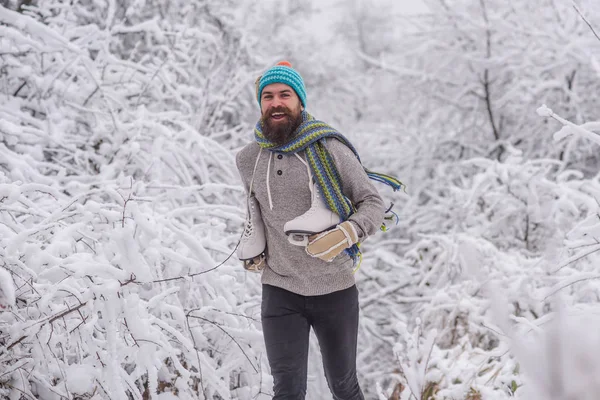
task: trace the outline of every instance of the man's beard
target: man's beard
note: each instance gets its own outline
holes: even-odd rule
[[[302,116],[300,108],[296,111],[296,116],[289,108],[282,106],[269,109],[261,118],[262,126],[262,132],[265,138],[278,147],[281,146],[289,141],[298,127],[302,122]],[[271,119],[272,113],[283,112],[286,116],[280,121],[275,122]]]

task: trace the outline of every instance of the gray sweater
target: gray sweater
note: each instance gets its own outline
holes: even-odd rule
[[[310,208],[311,198],[307,166],[293,154],[274,153],[263,149],[256,169],[252,189],[260,205],[260,209],[265,227],[267,243],[267,265],[262,273],[262,283],[279,287],[304,296],[322,295],[348,288],[355,284],[352,259],[343,252],[330,263],[308,255],[303,247],[290,244],[283,230],[286,222],[303,214]],[[326,145],[333,158],[342,179],[343,192],[353,203],[358,210],[348,218],[358,230],[360,242],[378,231],[383,221],[385,206],[380,196],[352,151],[340,141],[329,138]],[[251,142],[236,154],[236,162],[243,184],[248,192],[255,164],[260,148],[256,142]],[[269,185],[267,186],[267,173],[270,156],[270,166]],[[306,160],[304,151],[297,154]],[[270,192],[272,208],[270,206],[268,190]]]

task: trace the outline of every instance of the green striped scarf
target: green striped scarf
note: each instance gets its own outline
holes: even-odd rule
[[[330,210],[337,213],[340,217],[340,222],[347,220],[349,216],[353,214],[355,209],[351,201],[343,194],[341,180],[339,174],[332,157],[325,145],[325,138],[334,138],[343,142],[355,155],[360,162],[358,153],[351,143],[339,132],[324,122],[317,120],[307,112],[302,111],[302,122],[293,135],[293,139],[281,146],[277,146],[268,140],[262,133],[262,121],[257,122],[254,132],[255,139],[260,146],[273,152],[287,153],[292,154],[305,150],[311,171],[320,191],[324,197]],[[370,179],[387,184],[395,191],[401,189],[404,184],[394,177],[368,170],[362,166]],[[356,261],[359,256],[358,246],[355,245],[345,251]]]

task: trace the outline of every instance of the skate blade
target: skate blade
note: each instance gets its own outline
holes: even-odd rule
[[[259,261],[254,263],[254,259],[244,260],[243,261],[243,265],[245,270],[252,272],[259,272],[263,270],[265,266],[266,262],[265,263],[266,257],[263,255],[261,255]]]
[[[310,236],[317,235],[323,232],[327,231],[336,227],[338,225],[333,225],[329,227],[318,232],[301,230],[287,231],[284,232],[287,236],[290,243],[294,245],[307,247]]]
[[[321,230],[317,231],[299,230],[292,230],[284,231],[285,234],[289,236],[294,234],[301,235],[308,235],[306,236],[316,235],[323,232],[330,230],[336,227],[338,225],[336,224]]]
[[[303,233],[289,233],[287,237],[289,242],[293,245],[306,247],[308,244],[309,240],[309,236],[313,234]]]

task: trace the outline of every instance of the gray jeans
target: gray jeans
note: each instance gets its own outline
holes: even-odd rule
[[[263,285],[261,316],[267,355],[274,380],[274,400],[289,400],[304,399],[306,394],[309,341],[309,330],[313,328],[319,343],[326,379],[335,400],[363,400],[364,398],[357,380],[356,366],[357,337],[359,312],[357,287],[353,286],[344,290],[321,296],[302,296],[271,285]]]

